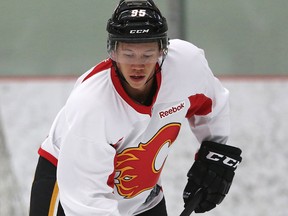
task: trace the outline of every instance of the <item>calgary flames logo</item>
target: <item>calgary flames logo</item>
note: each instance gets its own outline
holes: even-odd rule
[[[116,170],[116,175],[115,184],[120,195],[126,198],[131,198],[136,196],[144,191],[148,190],[154,187],[158,180],[164,164],[168,153],[168,149],[175,140],[179,132],[181,124],[179,123],[172,123],[174,124],[169,124],[160,129],[147,143],[141,143],[135,148],[130,148],[125,150],[117,155]]]

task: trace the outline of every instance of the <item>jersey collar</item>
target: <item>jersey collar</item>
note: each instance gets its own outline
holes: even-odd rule
[[[147,114],[151,116],[152,112],[152,108],[157,98],[158,93],[161,83],[161,70],[159,70],[159,65],[157,62],[156,68],[157,74],[156,72],[157,89],[152,101],[151,105],[149,106],[142,105],[137,103],[130,98],[124,89],[118,76],[113,65],[111,68],[111,76],[112,82],[115,88],[118,93],[123,99],[125,102],[129,104],[132,108],[138,112],[143,114]]]

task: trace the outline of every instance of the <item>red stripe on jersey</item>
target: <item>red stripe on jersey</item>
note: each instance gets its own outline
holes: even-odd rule
[[[56,159],[53,155],[41,148],[39,148],[38,153],[40,156],[46,159],[50,162],[55,166],[57,167],[58,162],[57,157]]]
[[[205,94],[195,94],[197,95],[190,96],[189,99],[190,103],[190,107],[186,115],[186,118],[190,118],[194,115],[206,115],[212,111],[212,100],[204,95]]]
[[[83,80],[82,82],[86,81],[88,79],[94,75],[104,70],[108,69],[112,67],[112,61],[111,59],[107,59],[101,62],[97,65],[95,67]]]

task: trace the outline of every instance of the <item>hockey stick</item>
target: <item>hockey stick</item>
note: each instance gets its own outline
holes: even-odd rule
[[[204,194],[202,189],[199,189],[195,194],[193,198],[189,201],[187,205],[180,215],[181,216],[190,216],[191,214],[199,204],[201,201],[203,197],[203,193]]]

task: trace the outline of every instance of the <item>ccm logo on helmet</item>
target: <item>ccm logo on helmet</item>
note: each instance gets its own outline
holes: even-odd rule
[[[221,154],[215,152],[211,152],[211,150],[208,155],[207,154],[206,158],[213,161],[218,162],[222,161],[222,163],[230,167],[235,168],[237,167],[240,162],[237,160]]]
[[[138,30],[130,30],[130,34],[142,34],[150,32],[149,31],[149,29],[140,29]]]
[[[170,109],[159,112],[160,118],[163,118],[168,116],[179,111],[184,108],[185,104],[186,103],[181,103],[181,104],[177,106],[177,105],[170,108]]]

